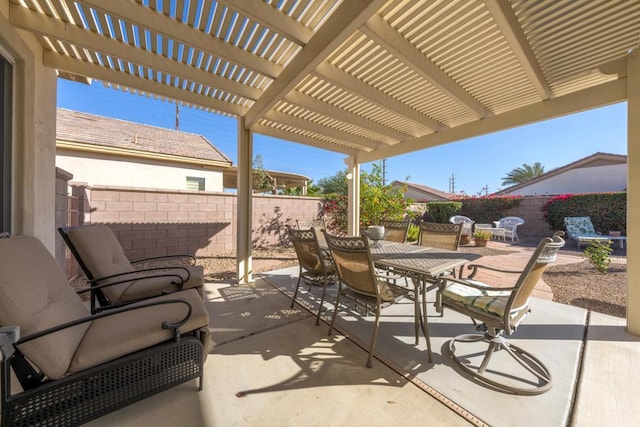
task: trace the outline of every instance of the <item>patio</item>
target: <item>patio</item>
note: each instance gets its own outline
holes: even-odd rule
[[[631,396],[640,374],[631,361],[640,349],[639,339],[625,333],[625,320],[551,302],[545,297],[544,284],[539,285],[532,312],[515,335],[515,340],[544,360],[554,376],[554,388],[541,396],[515,396],[493,391],[461,376],[446,358],[444,344],[451,336],[472,330],[470,320],[448,311],[440,318],[431,313],[429,318],[435,364],[427,364],[424,338],[414,348],[412,332],[412,302],[405,301],[383,311],[376,359],[372,369],[365,368],[366,352],[358,343],[369,338],[371,319],[344,315],[339,318],[339,334],[328,337],[325,323],[314,326],[314,315],[319,293],[303,287],[301,303],[306,307],[289,308],[297,267],[263,273],[255,285],[236,285],[230,282],[208,283],[206,291],[214,344],[205,366],[205,387],[199,394],[191,382],[93,421],[90,425],[137,425],[141,424],[180,425],[374,425],[400,420],[409,425],[491,425],[629,425],[640,413],[634,407]],[[527,257],[511,254],[506,256],[484,257],[486,263],[503,263],[509,258],[514,266]],[[562,254],[558,262],[576,262],[577,256]]]

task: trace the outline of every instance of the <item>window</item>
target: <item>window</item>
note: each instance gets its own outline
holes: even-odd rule
[[[186,189],[191,190],[204,191],[205,189],[205,178],[193,177],[186,177]]]
[[[12,175],[11,170],[12,163],[11,140],[11,126],[12,120],[11,116],[12,108],[12,64],[0,55],[0,232],[11,232],[11,191],[12,187],[11,180]]]

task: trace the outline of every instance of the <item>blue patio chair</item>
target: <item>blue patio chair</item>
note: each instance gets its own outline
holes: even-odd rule
[[[580,216],[578,217],[565,217],[564,222],[565,228],[569,238],[570,239],[575,241],[579,250],[581,245],[589,245],[592,241],[610,242],[610,238],[598,232],[596,232],[589,216]]]

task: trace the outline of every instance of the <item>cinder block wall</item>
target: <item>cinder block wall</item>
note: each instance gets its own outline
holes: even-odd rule
[[[139,189],[135,188],[93,187],[73,184],[73,195],[78,197],[81,208],[80,224],[103,223],[111,227],[120,241],[128,257],[132,259],[186,253],[203,256],[235,251],[236,239],[236,195],[225,193]],[[319,199],[307,197],[256,195],[253,200],[253,246],[263,246],[281,243],[285,236],[287,225],[295,225],[298,219],[308,220],[316,218],[319,207]]]
[[[508,216],[517,216],[523,218],[526,222],[517,228],[519,237],[542,237],[552,235],[555,230],[551,230],[549,224],[544,220],[543,213],[540,209],[551,197],[541,196],[537,196],[535,197],[527,197],[523,198],[519,206],[508,211]]]

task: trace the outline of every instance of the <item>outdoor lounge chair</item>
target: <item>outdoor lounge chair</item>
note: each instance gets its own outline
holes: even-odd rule
[[[382,220],[379,224],[385,227],[385,235],[384,240],[402,243],[406,241],[408,231],[410,223],[409,221],[395,220]]]
[[[589,216],[583,216],[579,217],[565,217],[564,222],[565,228],[568,235],[569,239],[575,241],[578,250],[582,244],[587,246],[592,242],[596,241],[605,242],[611,242],[611,238],[598,232],[596,232]]]
[[[320,317],[324,304],[326,289],[328,284],[336,281],[337,277],[335,271],[334,265],[324,256],[316,234],[324,231],[313,228],[305,230],[296,230],[288,227],[289,236],[295,249],[299,264],[299,272],[297,284],[294,293],[291,305],[293,309],[300,285],[303,280],[309,283],[311,286],[315,284],[322,286],[322,294],[316,318],[316,325],[319,324]]]
[[[199,378],[199,389],[202,389],[203,360],[208,349],[208,313],[197,291],[192,289],[176,294],[157,297],[138,303],[106,310],[93,315],[73,290],[53,257],[38,239],[27,236],[0,239],[0,327],[2,415],[1,426],[75,426],[184,382]]]
[[[195,258],[189,255],[182,255],[159,257],[130,261],[112,230],[105,225],[97,224],[76,227],[60,227],[58,230],[90,282],[92,288],[91,309],[96,312],[96,302],[101,306],[127,303],[181,290],[195,288],[202,296],[204,281],[204,271],[202,266],[179,264],[180,258],[188,257],[191,264],[195,264]],[[157,267],[137,269],[134,265],[146,262],[156,262],[162,260],[170,260],[176,264],[170,267]]]
[[[505,241],[507,237],[511,238],[511,242],[519,240],[517,233],[517,227],[525,223],[524,219],[517,217],[512,216],[510,217],[504,217],[498,220],[496,228],[500,229],[504,229],[504,233]]]
[[[561,236],[565,233],[559,231],[551,237],[542,239],[522,272],[509,271],[472,264],[468,267],[473,271],[466,280],[447,277],[441,279],[436,297],[436,308],[441,314],[447,308],[471,317],[474,323],[478,320],[482,323],[475,328],[483,334],[465,334],[457,336],[449,341],[449,352],[454,362],[466,373],[479,382],[499,390],[516,394],[529,395],[539,394],[549,390],[552,384],[551,374],[541,361],[530,353],[508,342],[505,337],[512,334],[526,315],[530,312],[529,298],[547,266],[556,260],[558,251],[565,243]],[[480,268],[508,273],[520,273],[519,277],[513,287],[493,287],[472,279]],[[501,365],[494,364],[493,369],[486,369],[493,354],[500,349],[517,361],[516,368],[526,368],[525,378],[512,372],[500,372]],[[472,348],[462,354],[456,354],[456,342]],[[480,351],[475,343],[481,342],[488,344],[486,351]],[[478,355],[483,357],[481,362],[475,360]]]
[[[368,240],[366,237],[341,237],[329,235],[325,232],[325,239],[331,252],[339,279],[339,284],[334,311],[330,325],[328,335],[332,334],[335,321],[340,304],[341,296],[353,301],[356,306],[364,307],[366,313],[372,311],[375,315],[374,329],[369,349],[369,353],[366,366],[371,368],[373,354],[377,339],[381,310],[383,306],[390,305],[402,296],[407,294],[410,290],[388,284],[377,275],[370,252]]]

